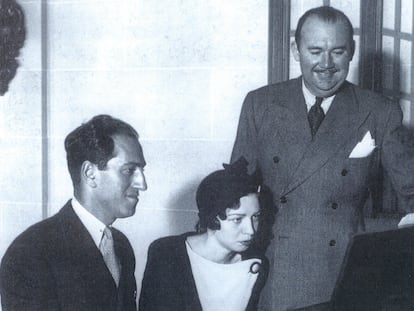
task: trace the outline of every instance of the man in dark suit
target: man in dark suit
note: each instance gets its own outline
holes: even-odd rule
[[[135,256],[128,240],[121,232],[112,227],[112,223],[118,218],[130,217],[134,214],[140,191],[146,190],[146,182],[143,170],[145,161],[137,133],[129,124],[106,115],[99,115],[77,128],[66,137],[65,142],[68,166],[74,188],[74,196],[57,214],[32,226],[15,239],[2,259],[0,270],[0,289],[3,311],[14,310],[131,310],[136,310]]]
[[[263,87],[248,94],[242,108],[237,135],[232,155],[232,162],[243,155],[250,164],[250,171],[259,170],[264,183],[272,189],[279,210],[273,229],[274,237],[267,254],[271,262],[269,278],[261,298],[261,310],[286,310],[329,301],[350,235],[364,229],[363,208],[369,195],[369,188],[382,166],[387,172],[402,199],[400,209],[409,213],[414,206],[414,163],[405,146],[398,138],[402,119],[401,107],[377,94],[360,88],[346,81],[350,63],[354,54],[353,28],[349,20],[342,12],[330,7],[320,7],[308,11],[300,18],[291,48],[295,60],[300,62],[302,77],[285,82]]]

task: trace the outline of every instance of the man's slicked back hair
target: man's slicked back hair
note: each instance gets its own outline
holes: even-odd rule
[[[97,165],[100,170],[105,169],[108,161],[115,156],[114,153],[115,143],[113,137],[119,135],[126,136],[138,139],[138,134],[132,126],[125,122],[107,115],[97,115],[68,134],[65,140],[65,148],[67,156],[67,162],[72,181],[75,186],[79,184],[81,167],[84,161],[89,161]]]
[[[328,6],[321,6],[319,7],[313,8],[305,12],[300,18],[297,25],[295,33],[295,41],[298,47],[300,46],[300,42],[302,29],[305,22],[311,17],[315,17],[324,22],[329,23],[335,24],[336,23],[343,22],[348,30],[349,36],[349,42],[352,42],[354,32],[352,24],[347,16],[341,11],[332,7]]]

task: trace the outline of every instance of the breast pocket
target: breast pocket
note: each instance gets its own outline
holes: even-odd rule
[[[369,182],[372,177],[372,170],[375,165],[376,159],[378,152],[376,148],[369,156],[357,158],[349,158],[345,160],[343,170],[342,168],[341,174],[343,178],[344,184],[349,187],[368,188],[369,186]]]

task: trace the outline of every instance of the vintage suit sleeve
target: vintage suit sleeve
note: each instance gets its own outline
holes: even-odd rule
[[[381,157],[382,164],[389,175],[393,186],[397,193],[398,197],[398,207],[401,212],[408,213],[414,213],[414,143],[411,132],[401,125],[401,111],[396,107],[389,115],[389,119],[387,125],[388,130],[385,134],[384,141],[382,147]]]
[[[47,257],[40,251],[43,247],[28,237],[16,240],[6,253],[3,258],[0,270],[0,289],[3,311],[16,310],[22,311],[23,310],[60,310],[56,295],[54,279],[48,267]]]
[[[253,92],[247,93],[247,95],[242,106],[238,127],[237,134],[233,149],[231,159],[231,163],[239,159],[239,157],[244,156],[249,164],[249,172],[251,173],[257,170],[257,166],[257,135],[258,127],[255,118],[256,114],[254,108],[254,96]]]
[[[169,284],[169,273],[163,262],[168,256],[159,248],[157,243],[154,243],[149,246],[147,264],[145,269],[139,301],[139,311],[164,311],[170,310],[171,306],[176,305],[170,300],[174,300],[174,288],[170,288],[172,284]]]
[[[173,236],[159,239],[151,244],[148,253],[148,259],[143,279],[141,293],[139,303],[139,311],[165,311],[169,310],[192,311],[202,311],[201,306],[196,289],[196,286],[192,274],[191,267],[186,250],[185,241],[187,234],[179,236]]]

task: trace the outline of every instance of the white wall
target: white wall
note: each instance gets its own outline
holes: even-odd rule
[[[221,168],[221,164],[229,160],[242,101],[247,91],[265,84],[267,77],[267,35],[268,7],[266,1],[256,0],[201,1],[185,0],[84,0],[80,1],[52,0],[47,1],[47,51],[48,57],[47,110],[42,112],[41,77],[41,0],[21,2],[25,12],[27,25],[27,39],[21,54],[21,65],[8,93],[0,101],[0,258],[15,237],[30,225],[42,219],[42,173],[48,177],[48,216],[55,214],[72,194],[72,187],[66,166],[63,140],[70,131],[96,114],[107,113],[131,123],[139,131],[147,162],[146,173],[149,189],[141,197],[136,215],[128,219],[116,221],[115,225],[127,234],[136,252],[138,291],[145,263],[147,247],[151,241],[161,236],[192,230],[197,219],[194,192],[201,179],[211,171]],[[48,171],[42,172],[42,114],[48,118]]]
[[[26,17],[27,37],[19,58],[20,65],[16,76],[9,86],[9,90],[4,96],[0,96],[0,239],[0,258],[2,257],[7,247],[15,237],[30,225],[42,219],[42,183],[41,160],[42,149],[41,140],[41,47],[40,0],[34,1],[19,1],[25,12]]]
[[[157,237],[192,230],[197,220],[194,192],[201,179],[210,172],[220,168],[223,162],[228,162],[236,130],[241,103],[248,90],[267,84],[267,66],[268,3],[261,0],[215,0],[205,1],[183,0],[101,0],[63,1],[53,0],[48,5],[49,99],[49,193],[49,214],[55,214],[73,193],[66,167],[63,139],[71,130],[96,114],[107,113],[131,123],[139,131],[148,165],[145,170],[149,188],[141,197],[135,216],[115,223],[129,238],[136,252],[137,264],[136,275],[139,287],[145,263],[148,244]]]

